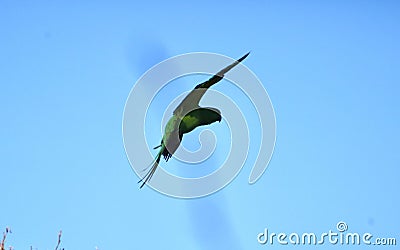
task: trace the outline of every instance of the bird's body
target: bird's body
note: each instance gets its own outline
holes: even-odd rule
[[[141,189],[151,178],[155,172],[160,161],[162,155],[167,162],[171,158],[178,148],[181,142],[183,135],[190,132],[199,126],[208,125],[217,121],[221,121],[222,118],[221,113],[218,109],[209,107],[200,107],[199,102],[208,89],[208,88],[223,79],[225,73],[226,73],[246,58],[250,52],[245,55],[213,76],[208,80],[196,86],[184,99],[173,112],[173,115],[166,124],[163,137],[160,145],[154,148],[155,149],[160,148],[149,171],[139,182],[143,182],[140,186]]]

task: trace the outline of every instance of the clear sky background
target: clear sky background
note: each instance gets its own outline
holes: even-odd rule
[[[318,234],[335,229],[337,221],[346,221],[350,232],[369,232],[378,237],[396,237],[400,245],[400,205],[398,191],[400,187],[399,129],[400,125],[400,58],[399,1],[262,1],[202,1],[192,4],[167,1],[135,3],[131,1],[34,1],[15,1],[1,0],[0,5],[0,176],[1,182],[0,229],[11,226],[13,233],[8,236],[7,244],[19,249],[51,249],[55,247],[58,231],[63,229],[62,246],[66,249],[170,249],[264,249],[272,246],[258,244],[256,236],[266,228],[273,232],[314,232]],[[123,147],[121,127],[125,101],[136,80],[153,65],[169,57],[184,53],[201,51],[218,53],[237,58],[250,50],[252,54],[244,62],[262,81],[269,94],[275,109],[277,121],[277,140],[274,154],[267,170],[255,186],[247,183],[251,162],[247,164],[235,180],[223,190],[208,197],[191,200],[174,199],[160,194],[148,188],[138,189],[138,178],[131,169]],[[333,246],[326,244],[322,249],[361,249],[365,246]],[[273,244],[278,249],[307,249],[308,246],[281,246]],[[185,92],[194,86],[185,80],[184,87]],[[229,86],[215,86],[222,91]]]

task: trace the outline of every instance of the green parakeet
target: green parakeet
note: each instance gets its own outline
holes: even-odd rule
[[[200,107],[199,102],[208,89],[213,85],[222,80],[225,74],[248,56],[250,52],[249,52],[230,65],[220,71],[208,80],[197,85],[183,100],[174,111],[172,116],[167,123],[165,129],[160,145],[154,148],[155,149],[160,148],[158,153],[154,160],[150,169],[142,179],[137,183],[141,183],[140,188],[141,188],[151,179],[159,164],[162,155],[167,162],[170,159],[180,145],[183,135],[190,132],[199,126],[208,125],[217,121],[221,122],[221,113],[218,109],[209,107]]]

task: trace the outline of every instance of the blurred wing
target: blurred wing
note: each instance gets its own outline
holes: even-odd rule
[[[186,133],[190,132],[196,128],[197,127],[204,125],[208,125],[217,121],[221,121],[221,115],[219,110],[214,108],[199,108],[190,112],[185,116],[183,118],[180,124],[179,129],[179,134],[182,135]]]
[[[205,93],[208,89],[210,87],[218,82],[223,79],[224,75],[230,70],[237,65],[242,61],[248,56],[250,52],[249,52],[243,56],[239,59],[230,65],[226,67],[220,71],[208,80],[204,82],[197,85],[184,99],[173,112],[174,114],[179,116],[184,115],[189,111],[190,111],[199,106],[199,103],[201,99]]]

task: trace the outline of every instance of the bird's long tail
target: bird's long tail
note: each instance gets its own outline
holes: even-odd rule
[[[142,179],[137,182],[140,183],[141,183],[140,188],[141,188],[151,179],[159,164],[161,156],[165,146],[163,145],[161,145],[161,148],[159,152],[155,158],[150,169]]]

